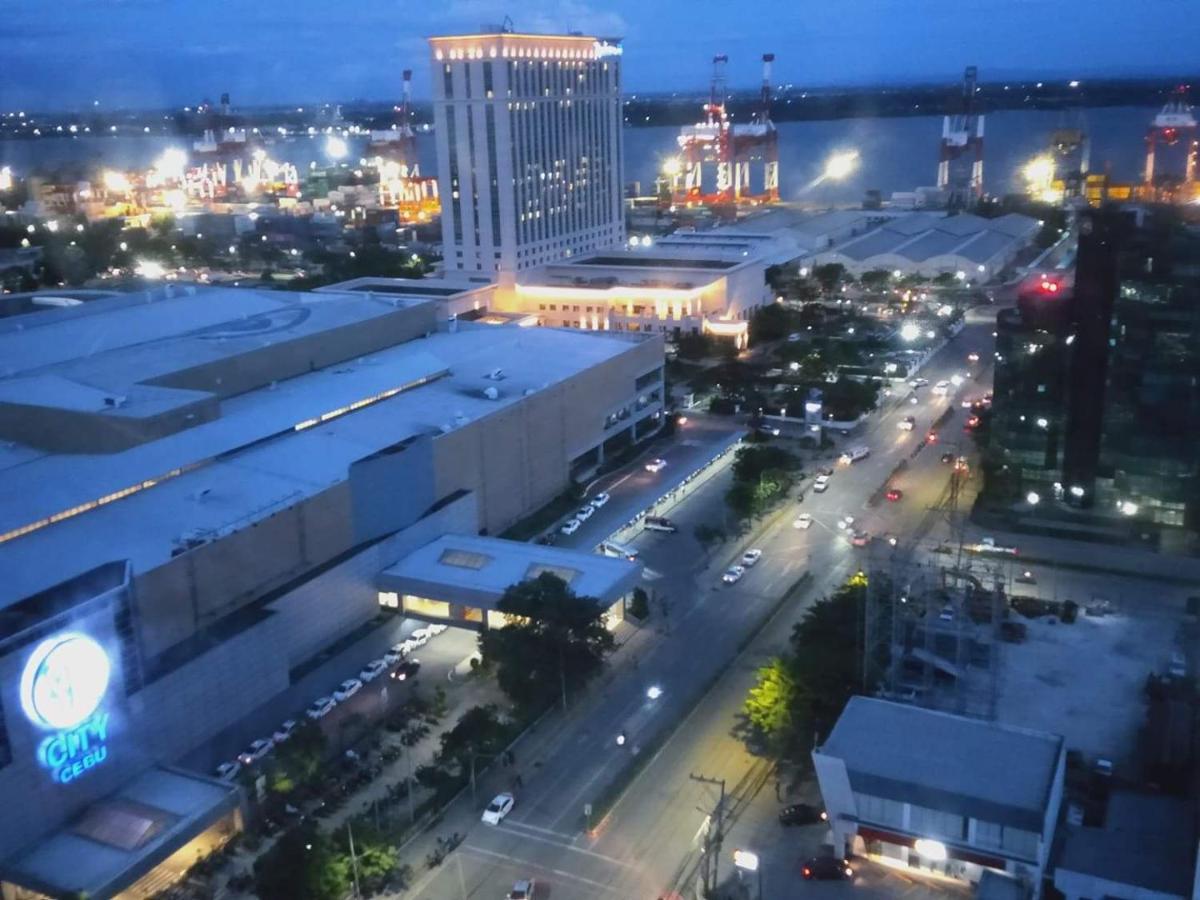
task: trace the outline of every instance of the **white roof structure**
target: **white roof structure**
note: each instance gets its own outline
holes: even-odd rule
[[[843,760],[853,791],[1041,832],[1063,748],[1063,739],[1057,735],[1023,729],[858,695],[850,700],[830,735],[816,753]]]
[[[816,256],[816,264],[839,263],[855,274],[875,270],[930,274],[964,271],[970,278],[977,278],[980,273],[995,274],[1037,235],[1040,225],[1036,220],[1017,214],[1008,214],[992,220],[969,214],[947,216],[936,213],[919,212],[898,216],[867,232],[843,241]]]
[[[0,449],[0,608],[113,559],[112,537],[120,534],[120,553],[141,573],[169,560],[184,535],[218,536],[247,526],[347,478],[350,464],[414,437],[439,434],[501,411],[590,367],[627,351],[635,336],[465,324],[452,333],[435,331],[431,301],[399,301],[363,295],[307,294],[230,289],[203,289],[192,295],[119,297],[27,316],[24,329],[0,326],[0,357],[10,378],[0,377],[0,429],[24,428],[24,408],[31,404],[54,423],[51,434],[70,429],[70,416],[82,414],[103,428],[124,417],[134,426],[166,403],[185,406],[200,392],[163,385],[187,371],[216,372],[215,382],[242,371],[255,352],[283,348],[292,359],[292,342],[313,341],[299,348],[309,353],[329,342],[335,326],[345,326],[378,349],[223,397],[207,395],[211,416],[115,452],[58,452],[6,435]],[[377,334],[406,311],[424,317],[406,326],[427,336],[394,344]],[[486,378],[500,369],[502,380]]]

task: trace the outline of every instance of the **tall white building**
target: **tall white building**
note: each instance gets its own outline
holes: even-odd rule
[[[508,274],[623,242],[622,174],[621,47],[614,41],[594,37],[494,33],[430,38],[445,271]]]

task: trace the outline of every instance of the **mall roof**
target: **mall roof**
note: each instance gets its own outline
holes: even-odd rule
[[[0,536],[37,524],[37,528],[0,542],[0,608],[120,556],[142,573],[168,560],[189,534],[211,539],[254,523],[346,479],[350,464],[420,435],[434,436],[503,410],[594,365],[629,351],[636,336],[530,328],[461,324],[455,333],[437,332],[220,400],[220,416],[116,453],[56,453],[20,445],[0,445]],[[190,348],[173,333],[198,326],[202,334],[246,324],[238,310],[279,312],[316,306],[343,307],[329,316],[345,316],[357,308],[370,321],[371,307],[395,308],[386,300],[342,295],[296,295],[248,290],[212,290],[172,303],[170,312],[143,300],[129,308],[117,303],[116,324],[105,329],[95,314],[84,323],[68,320],[63,338],[111,347],[111,353],[77,359],[65,362],[76,382],[87,383],[92,371],[122,371],[126,378],[137,376],[135,360],[157,373],[165,364],[152,351],[186,357]],[[57,400],[84,403],[87,393],[61,397],[57,366],[29,377],[50,379],[42,387]],[[29,327],[22,334],[44,352],[60,359],[67,355],[41,329]],[[34,355],[17,334],[4,335],[15,355],[28,362]],[[75,309],[28,315],[29,320]],[[490,386],[499,394],[493,401],[483,393]],[[98,300],[86,307],[98,310],[109,301]],[[121,535],[120,547],[113,547],[112,535]],[[499,381],[487,376],[500,369]]]
[[[1040,832],[1063,747],[1063,739],[1056,735],[1013,727],[858,695],[850,700],[830,735],[817,753],[844,760],[853,791]]]
[[[479,281],[450,278],[422,278],[418,279],[370,276],[364,276],[316,288],[317,293],[373,293],[438,299],[455,297],[479,290],[492,288],[492,283],[487,280]]]
[[[0,879],[53,896],[114,897],[239,805],[238,787],[202,776],[158,766],[141,774],[109,797],[92,805],[70,825],[38,842],[23,853],[0,862]]]
[[[461,604],[475,608],[493,610],[508,587],[547,572],[560,576],[576,596],[597,598],[605,608],[639,583],[641,564],[594,553],[482,536],[444,535],[390,566],[378,575],[376,581],[380,590]]]
[[[936,213],[920,212],[898,216],[863,234],[854,236],[829,249],[829,253],[869,266],[873,258],[880,257],[879,266],[887,269],[890,255],[918,264],[937,257],[958,257],[967,262],[983,264],[1015,246],[1022,245],[1036,234],[1039,226],[1036,220],[1017,214],[1008,214],[991,220],[970,214],[947,216]]]

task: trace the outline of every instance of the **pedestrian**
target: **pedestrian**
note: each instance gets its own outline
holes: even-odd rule
[[[519,789],[523,787],[523,780],[519,772],[514,779],[514,786]]]

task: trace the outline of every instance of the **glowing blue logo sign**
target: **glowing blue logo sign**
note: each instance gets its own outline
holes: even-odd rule
[[[22,707],[29,720],[40,729],[54,732],[43,739],[36,752],[40,763],[53,773],[54,779],[64,784],[72,781],[107,758],[106,742],[109,714],[100,710],[110,680],[111,666],[107,655],[97,642],[84,634],[73,632],[59,634],[44,641],[36,647],[27,662],[21,677],[20,696]]]

